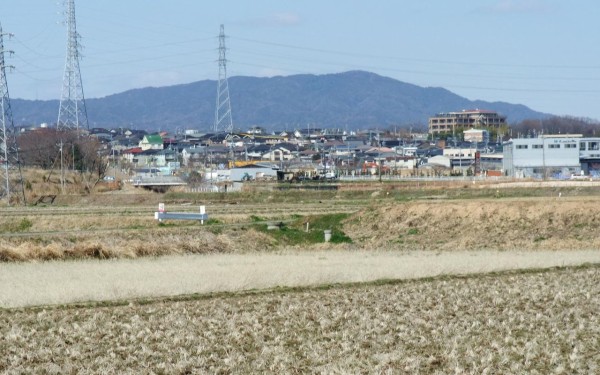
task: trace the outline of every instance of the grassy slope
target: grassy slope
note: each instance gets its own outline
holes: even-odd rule
[[[600,249],[600,200],[596,197],[554,197],[552,198],[528,198],[410,201],[391,204],[373,205],[348,219],[343,229],[348,233],[354,242],[366,248],[383,248],[413,250],[455,250],[459,249],[536,250]]]
[[[0,217],[0,260],[11,261],[50,259],[110,258],[191,253],[235,253],[271,250],[292,246],[323,246],[323,229],[333,229],[332,246],[338,243],[351,243],[354,248],[372,249],[453,251],[466,249],[519,250],[531,249],[536,250],[600,249],[600,198],[593,196],[531,197],[525,198],[483,197],[442,198],[438,195],[416,198],[407,198],[416,192],[393,191],[390,193],[352,199],[344,194],[319,201],[319,195],[307,195],[304,201],[284,201],[291,198],[279,193],[262,204],[212,204],[208,209],[211,214],[210,225],[203,227],[194,222],[171,222],[158,225],[153,218],[152,207],[126,207],[109,212],[87,214],[84,207],[66,207],[60,215],[44,213],[55,208],[30,208],[20,213],[16,207]],[[265,221],[284,221],[281,231],[267,231]],[[191,210],[195,206],[172,203],[169,208]],[[310,232],[305,232],[305,222],[309,222]],[[352,208],[360,212],[347,214]],[[465,189],[473,193],[482,191]],[[448,194],[459,194],[453,190]]]

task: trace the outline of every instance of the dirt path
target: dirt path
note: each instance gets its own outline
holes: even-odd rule
[[[277,254],[211,255],[195,255],[127,260],[25,263],[0,263],[0,307],[9,308],[42,305],[62,304],[85,301],[96,301],[171,296],[194,293],[203,293],[270,288],[280,286],[308,286],[334,283],[371,281],[381,279],[407,279],[428,277],[446,274],[467,274],[516,269],[541,268],[589,263],[600,263],[600,251],[536,251],[532,252],[510,251],[463,251],[449,252],[345,251],[282,252]]]

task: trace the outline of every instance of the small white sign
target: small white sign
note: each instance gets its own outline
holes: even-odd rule
[[[205,214],[205,206],[200,206],[200,214]]]
[[[164,213],[165,211],[165,207],[164,203],[159,203],[159,212]]]

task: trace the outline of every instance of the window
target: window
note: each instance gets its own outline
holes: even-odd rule
[[[560,144],[549,144],[548,147],[550,149],[556,149],[560,148]]]
[[[543,147],[543,145],[541,144],[536,144],[532,145],[532,148],[535,149],[542,149]]]
[[[528,147],[528,145],[516,145],[516,149],[527,149]]]
[[[571,143],[569,144],[565,144],[565,148],[570,149],[576,148],[577,145],[575,143]]]
[[[599,150],[599,142],[589,142],[588,145],[588,150]]]
[[[586,143],[584,142],[580,142],[580,150],[585,151],[586,149]]]

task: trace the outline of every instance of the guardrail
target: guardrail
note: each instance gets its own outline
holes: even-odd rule
[[[203,225],[205,220],[208,220],[208,215],[205,211],[205,206],[200,206],[200,212],[196,213],[190,212],[166,212],[165,207],[163,203],[159,203],[159,211],[154,213],[155,219],[161,222],[164,220],[198,220]]]

